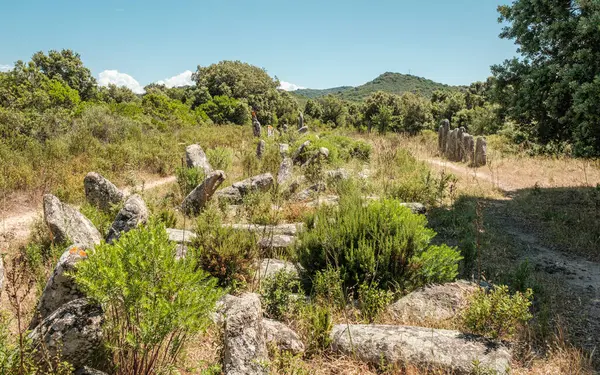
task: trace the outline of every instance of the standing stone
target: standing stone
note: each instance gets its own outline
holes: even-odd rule
[[[457,141],[458,129],[454,129],[449,132],[446,148],[447,150],[447,158],[452,161],[456,161],[457,149],[456,151]]]
[[[443,143],[444,129],[442,125],[440,125],[438,129],[438,149],[441,154],[443,151]]]
[[[282,157],[284,157],[288,154],[289,150],[289,145],[287,144],[279,144],[279,152]]]
[[[30,324],[30,329],[34,328],[44,319],[61,306],[71,301],[84,297],[83,293],[78,288],[74,281],[67,273],[73,272],[77,263],[87,258],[87,254],[84,248],[79,245],[72,245],[63,253],[58,262],[43,291]]]
[[[463,136],[465,132],[465,127],[461,127],[457,129],[456,150],[455,161],[462,161],[463,157]]]
[[[254,137],[260,138],[261,136],[261,125],[256,116],[255,112],[253,112],[252,115],[252,119],[253,133]]]
[[[302,112],[299,112],[298,125],[298,129],[302,129],[304,126],[304,117]]]
[[[298,133],[300,134],[304,134],[308,132],[308,128],[307,126],[303,126],[303,127],[298,129]]]
[[[104,211],[108,210],[114,205],[121,203],[124,197],[123,193],[111,182],[96,172],[89,172],[84,179],[84,188],[87,201],[92,205]]]
[[[256,155],[258,159],[262,159],[263,156],[266,148],[266,143],[264,140],[260,140],[258,143],[256,151]]]
[[[453,374],[468,375],[473,373],[475,360],[479,363],[479,369],[491,373],[502,375],[508,374],[510,368],[511,358],[509,350],[501,344],[491,342],[482,338],[457,331],[405,326],[383,325],[352,325],[342,324],[334,326],[331,334],[333,351],[353,356],[363,361],[377,365],[383,362],[390,366],[408,364],[427,369],[449,369]]]
[[[206,175],[212,172],[212,168],[205,153],[200,145],[196,144],[186,146],[186,163],[188,168],[198,168],[203,170]]]
[[[77,210],[69,205],[62,203],[56,196],[47,193],[43,198],[44,219],[54,238],[55,242],[62,243],[69,241],[90,248],[101,242],[101,235],[98,230],[94,227],[93,223]]]
[[[107,243],[111,243],[119,238],[123,234],[137,227],[138,225],[145,224],[149,216],[148,208],[142,198],[138,195],[134,194],[127,199],[123,208],[119,212],[109,231],[106,241]]]
[[[475,153],[475,165],[476,167],[483,166],[487,164],[487,143],[484,137],[478,137],[476,142]]]
[[[286,183],[292,176],[293,170],[293,164],[292,159],[288,157],[284,157],[280,165],[277,177],[277,181],[278,185],[282,185]]]
[[[260,299],[258,295],[249,293],[236,297],[232,297],[233,301],[228,301],[225,315],[223,361],[223,370],[225,375],[267,375],[269,371],[265,365],[268,360],[268,355],[265,336]]]
[[[102,325],[104,318],[101,308],[85,298],[81,298],[72,301],[62,306],[47,317],[29,334],[36,359],[41,361],[46,353],[48,358],[55,358],[60,355],[61,360],[69,362],[76,368],[85,366],[98,355],[102,348]]]
[[[219,170],[211,173],[202,183],[192,190],[184,200],[182,204],[182,209],[185,215],[196,215],[202,211],[202,210],[218,188],[226,178],[225,172]]]
[[[441,150],[442,154],[446,152],[446,148],[448,136],[450,131],[450,125],[449,120],[445,119],[441,121],[442,131],[442,139]]]
[[[475,144],[473,136],[468,134],[464,134],[463,137],[464,159],[464,161],[471,165],[473,164],[475,148]]]

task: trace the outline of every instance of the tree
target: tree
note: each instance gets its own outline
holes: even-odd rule
[[[600,81],[600,3],[594,0],[516,0],[512,4],[499,7],[499,22],[508,22],[499,37],[514,40],[519,47],[520,57],[507,60],[491,68],[496,80],[494,99],[505,108],[507,116],[532,133],[532,137],[540,143],[547,143],[568,141],[574,143],[576,155],[600,156],[600,109],[597,103]]]
[[[312,99],[310,99],[306,102],[304,111],[305,115],[306,115],[314,119],[319,119],[322,117],[323,113],[323,108],[321,104],[317,101]]]
[[[109,103],[124,103],[128,102],[139,101],[139,96],[130,89],[124,86],[118,86],[113,84],[109,84],[108,87],[100,87],[98,93],[98,98],[103,101]]]
[[[433,119],[430,102],[425,98],[423,96],[411,93],[405,93],[400,97],[401,105],[402,131],[407,132],[414,135],[426,127],[426,125],[431,123]]]
[[[322,119],[323,123],[331,123],[335,127],[345,127],[347,118],[348,112],[347,108],[342,100],[336,96],[328,95],[323,98],[321,102],[323,110]]]
[[[59,52],[52,50],[46,55],[41,51],[34,54],[32,58],[33,64],[44,74],[51,79],[59,80],[65,83],[70,87],[77,90],[82,100],[89,100],[95,96],[97,87],[96,81],[91,74],[90,70],[84,66],[79,54],[67,49]]]
[[[453,117],[462,110],[467,108],[465,94],[461,92],[442,90],[435,90],[431,98],[432,108],[432,112],[435,123],[439,124],[442,120],[447,119],[453,123]]]

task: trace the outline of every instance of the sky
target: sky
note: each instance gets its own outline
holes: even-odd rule
[[[301,1],[263,0],[141,0],[135,1],[99,0],[18,0],[0,0],[1,19],[0,28],[0,70],[8,70],[17,59],[27,61],[37,51],[72,49],[80,54],[83,61],[101,85],[112,83],[129,87],[138,92],[148,83],[159,82],[171,86],[186,85],[198,65],[205,66],[224,60],[240,60],[266,69],[269,74],[278,77],[284,89],[356,86],[368,82],[386,71],[417,75],[442,83],[460,85],[486,79],[490,74],[490,66],[516,55],[514,42],[497,38],[502,26],[497,23],[497,6],[509,2],[500,0],[305,0]]]

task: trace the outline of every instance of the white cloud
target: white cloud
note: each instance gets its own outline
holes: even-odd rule
[[[116,70],[105,70],[99,74],[98,81],[99,86],[108,86],[109,84],[113,84],[117,86],[123,86],[127,87],[137,94],[143,94],[144,90],[137,80],[128,74],[122,73]]]
[[[10,65],[0,64],[0,72],[7,72],[13,69],[13,66]]]
[[[187,70],[175,76],[162,80],[161,79],[155,83],[164,85],[169,88],[175,87],[188,86],[195,84],[192,80],[192,72],[189,70]]]
[[[302,89],[306,88],[295,84],[283,81],[280,81],[280,85],[279,88],[284,90],[287,91],[294,91],[300,89]]]

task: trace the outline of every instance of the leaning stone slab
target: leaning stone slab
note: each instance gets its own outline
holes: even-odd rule
[[[202,183],[195,188],[187,195],[182,204],[182,209],[185,215],[196,215],[201,212],[226,177],[225,172],[218,170],[209,174]]]
[[[90,204],[104,211],[110,210],[111,206],[116,205],[122,202],[124,197],[123,193],[111,182],[96,172],[89,172],[84,179],[84,187],[86,199]]]
[[[346,355],[354,356],[363,361],[377,365],[384,363],[388,365],[401,365],[409,364],[428,369],[441,369],[453,371],[453,373],[467,375],[473,373],[475,360],[479,363],[479,368],[494,371],[498,374],[507,374],[510,368],[511,356],[509,350],[501,344],[491,342],[480,337],[466,334],[457,331],[433,329],[419,327],[384,325],[343,325],[334,325],[331,335],[333,350]]]
[[[212,172],[212,168],[204,151],[201,146],[197,144],[193,144],[186,147],[186,163],[188,168],[198,168],[203,170],[206,175]]]
[[[268,357],[264,330],[260,297],[256,294],[247,293],[237,297],[230,297],[226,303],[224,333],[223,364],[223,370],[225,375],[267,375],[269,372],[266,364]]]
[[[444,321],[452,319],[460,315],[463,309],[467,306],[470,296],[478,290],[477,284],[462,280],[454,282],[438,285],[431,285],[418,289],[403,297],[388,307],[389,313],[396,318],[406,322],[421,321]]]
[[[63,253],[46,284],[38,303],[37,307],[30,324],[30,329],[34,328],[44,319],[61,306],[71,301],[84,297],[83,293],[80,291],[75,282],[67,273],[73,272],[77,263],[87,258],[87,254],[84,248],[80,245],[72,245]]]
[[[294,153],[292,157],[293,162],[298,164],[302,164],[306,162],[307,158],[306,160],[307,155],[305,155],[305,152],[306,148],[310,146],[311,142],[307,140],[300,146],[298,148]]]
[[[303,134],[307,133],[309,129],[308,128],[307,126],[304,126],[300,128],[299,127],[298,132],[299,134]]]
[[[61,359],[70,363],[76,368],[87,365],[102,348],[102,325],[104,318],[102,309],[84,298],[71,301],[62,306],[47,317],[29,334],[33,348],[37,349],[34,353],[38,360],[42,359],[43,353],[47,353],[49,358],[60,356]]]
[[[56,242],[61,243],[68,242],[77,243],[90,248],[101,242],[101,235],[89,219],[88,219],[76,209],[68,205],[63,203],[56,197],[50,194],[45,194],[43,200],[44,218]]]
[[[109,231],[106,241],[107,243],[111,243],[119,238],[123,234],[135,228],[139,225],[145,224],[149,217],[149,211],[143,199],[139,195],[135,194],[128,198],[123,207],[119,212]]]
[[[264,318],[263,323],[265,330],[265,338],[267,343],[273,343],[281,350],[290,352],[294,354],[299,354],[304,352],[305,347],[298,334],[283,323],[270,319]]]
[[[189,231],[180,229],[168,228],[166,230],[170,241],[182,244],[183,243],[190,243],[198,236],[193,232]]]

